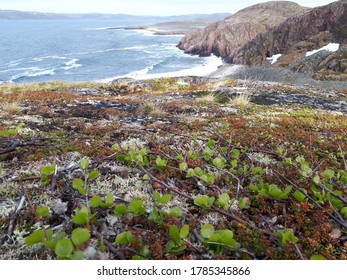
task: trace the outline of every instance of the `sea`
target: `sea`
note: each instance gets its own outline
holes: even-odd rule
[[[108,82],[121,77],[128,77],[139,79],[193,75],[204,76],[216,70],[222,63],[221,59],[213,56],[205,58],[186,54],[176,47],[183,35],[157,35],[145,30],[114,29],[120,27],[135,26],[153,23],[146,21],[119,21],[97,20],[0,20],[0,83],[20,83],[43,82],[56,80],[69,81],[85,81]]]

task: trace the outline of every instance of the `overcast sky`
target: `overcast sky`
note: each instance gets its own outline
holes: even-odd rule
[[[10,9],[27,11],[50,12],[89,13],[87,12],[106,13],[123,13],[141,15],[177,15],[199,13],[212,13],[225,12],[234,13],[241,9],[251,5],[266,1],[257,0],[183,0],[0,0],[0,9]],[[324,5],[335,1],[327,0],[297,0],[296,2],[304,6],[313,7]]]

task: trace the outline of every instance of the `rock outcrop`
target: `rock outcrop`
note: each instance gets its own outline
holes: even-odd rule
[[[269,57],[278,54],[282,54],[278,61],[273,65],[292,68],[292,70],[311,73],[315,77],[321,79],[334,79],[339,80],[347,78],[347,0],[341,0],[328,5],[316,8],[309,11],[303,15],[292,17],[279,25],[265,32],[260,34],[233,53],[229,54],[229,60],[236,64],[259,65],[269,65]],[[306,56],[306,52],[322,48],[330,43],[340,44],[337,52],[322,51],[310,56]]]
[[[214,23],[203,29],[195,31],[186,35],[177,46],[188,54],[194,54],[202,56],[208,56],[212,54],[220,56],[226,60],[231,60],[234,54],[248,42],[253,39],[259,34],[268,30],[273,27],[278,25],[293,15],[300,15],[305,13],[309,9],[289,1],[273,1],[255,5],[242,10],[224,20]]]

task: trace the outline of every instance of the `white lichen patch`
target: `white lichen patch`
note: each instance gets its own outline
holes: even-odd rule
[[[268,166],[269,165],[274,165],[278,163],[277,160],[274,159],[263,153],[249,153],[248,155],[250,159],[262,165]]]
[[[137,138],[128,138],[127,140],[123,141],[120,143],[120,147],[125,150],[136,149],[140,149],[144,148],[147,144],[147,142],[142,140],[143,139]]]
[[[13,200],[9,199],[5,199],[7,200],[0,202],[0,218],[8,218],[15,210],[17,206],[17,203]]]
[[[16,119],[22,121],[35,123],[40,124],[47,124],[48,121],[49,123],[49,119],[36,115],[25,115],[23,116],[17,116]]]
[[[138,175],[134,175],[129,178],[123,178],[117,175],[112,178],[98,178],[93,184],[90,189],[90,195],[98,195],[102,194],[111,193],[124,199],[124,200],[128,200],[136,197],[142,199],[144,207],[149,208],[153,208],[153,202],[151,197],[149,194],[151,187],[148,183],[142,180]]]
[[[173,195],[171,201],[163,206],[162,209],[164,211],[168,213],[169,213],[172,208],[175,207],[179,207],[184,213],[188,212],[190,207],[191,207],[191,203],[189,203],[189,201],[183,197],[175,195]]]
[[[200,221],[201,221],[201,225],[207,224],[208,223],[214,225],[212,226],[217,226],[221,220],[225,219],[225,216],[217,212],[209,212],[209,213],[202,217]]]

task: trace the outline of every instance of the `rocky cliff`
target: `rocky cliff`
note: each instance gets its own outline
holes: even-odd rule
[[[235,53],[249,41],[253,39],[259,34],[268,30],[273,27],[278,25],[293,15],[300,15],[306,12],[308,9],[290,1],[273,1],[255,5],[242,10],[222,21],[219,21],[203,29],[195,31],[185,36],[177,46],[187,53],[207,56],[214,54],[222,57],[227,60],[231,59]]]
[[[278,54],[282,54],[274,65],[276,66],[289,67],[296,71],[311,72],[316,78],[323,79],[347,79],[347,0],[341,0],[328,5],[316,8],[309,11],[303,15],[292,17],[279,25],[265,32],[260,34],[233,53],[229,53],[229,60],[236,64],[259,65],[269,65],[269,57]],[[324,50],[310,56],[306,55],[308,51],[319,49],[330,43],[339,44],[338,51],[330,51]]]

